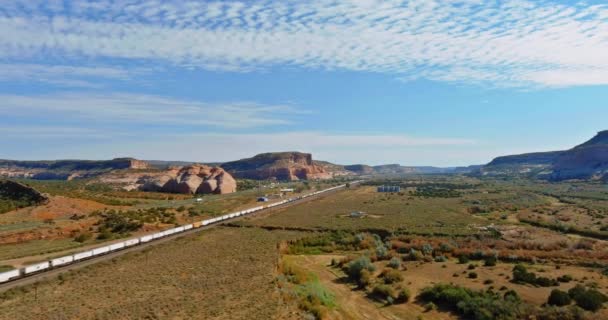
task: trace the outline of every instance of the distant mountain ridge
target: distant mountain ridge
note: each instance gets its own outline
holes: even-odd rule
[[[499,157],[495,159],[480,169],[478,173],[485,176],[517,175],[521,175],[554,181],[571,180],[608,180],[608,130],[599,132],[591,139],[571,149],[563,151],[542,152]]]
[[[15,178],[28,178],[40,180],[67,180],[97,176],[101,174],[115,170],[132,169],[150,169],[151,167],[147,162],[131,158],[117,158],[110,160],[52,160],[30,161],[6,160],[0,160],[0,176]]]

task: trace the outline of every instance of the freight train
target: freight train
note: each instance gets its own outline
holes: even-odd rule
[[[344,187],[347,185],[340,185],[334,187],[287,199],[274,203],[256,207],[220,216],[210,219],[200,221],[166,230],[152,234],[142,236],[85,251],[26,266],[22,268],[0,273],[0,284],[15,280],[36,274],[45,272],[53,269],[122,250],[184,232],[193,229],[218,223],[227,220],[254,213],[263,210],[271,208],[320,194],[336,190]]]

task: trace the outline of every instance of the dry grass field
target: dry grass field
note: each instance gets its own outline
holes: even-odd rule
[[[37,285],[5,293],[0,301],[0,319],[229,319],[267,319],[288,317],[293,307],[282,305],[274,283],[276,264],[278,259],[277,242],[302,236],[295,232],[281,231],[272,232],[258,229],[217,228],[195,236],[187,237],[146,250],[86,268]]]
[[[283,210],[271,216],[256,220],[251,224],[258,226],[284,228],[300,228],[314,230],[355,230],[376,229],[409,232],[419,234],[431,234],[436,233],[454,235],[466,235],[477,232],[477,227],[487,225],[487,220],[470,215],[459,198],[441,198],[425,199],[404,194],[386,194],[376,193],[374,187],[360,187],[337,195]],[[350,217],[351,212],[364,212],[362,217]]]
[[[588,236],[579,232],[603,219],[603,201],[608,195],[596,185],[568,184],[542,185],[529,182],[463,180],[431,177],[401,181],[407,186],[401,193],[379,194],[373,186],[362,186],[338,192],[327,197],[252,217],[221,227],[84,269],[41,284],[5,293],[0,300],[0,318],[14,319],[302,319],[457,319],[461,313],[454,307],[431,303],[421,298],[429,288],[441,284],[456,286],[450,290],[462,293],[467,288],[478,297],[466,303],[482,303],[476,309],[488,311],[491,305],[509,315],[500,319],[516,319],[527,312],[545,320],[564,319],[608,318],[608,310],[584,311],[571,302],[569,307],[544,306],[553,290],[566,292],[578,285],[601,294],[608,294],[608,278],[604,275],[608,262],[608,242],[594,234]],[[241,194],[206,199],[201,205],[179,199],[166,204],[172,209],[185,205],[184,215],[193,210],[205,215],[211,215],[252,203],[250,194]],[[580,229],[558,229],[549,224],[533,223],[521,217],[546,214],[549,207],[558,210],[555,216],[578,215],[573,221]],[[361,278],[353,279],[348,266],[366,256],[373,271]],[[521,263],[536,282],[514,281],[514,267]],[[486,260],[494,258],[496,263],[485,266]],[[351,212],[360,212],[362,216],[352,217]],[[478,315],[463,318],[487,319]],[[513,300],[511,292],[515,292],[519,300]],[[159,203],[147,204],[155,208]]]
[[[48,194],[50,199],[48,203],[37,207],[29,207],[0,214],[0,265],[12,265],[16,267],[29,262],[43,260],[116,239],[148,233],[171,227],[175,224],[186,224],[257,205],[256,201],[258,196],[276,192],[281,186],[259,190],[247,190],[232,194],[199,196],[131,191],[120,191],[96,185],[89,185],[82,181],[42,181],[26,180],[25,182]],[[145,214],[141,214],[142,227],[127,233],[112,234],[108,237],[99,237],[99,224],[102,219],[98,213],[113,210],[117,212],[138,211],[146,212],[162,210],[174,218],[161,221],[150,221],[145,219]],[[87,236],[80,241],[74,240],[83,234]],[[196,198],[201,198],[202,202],[197,202]]]

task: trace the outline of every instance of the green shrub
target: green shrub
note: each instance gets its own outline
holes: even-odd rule
[[[435,303],[431,302],[430,302],[424,305],[424,307],[425,311],[428,312],[437,310],[437,305]]]
[[[444,256],[443,255],[435,257],[435,262],[446,262],[447,260],[448,259]]]
[[[521,301],[521,299],[519,295],[516,291],[512,290],[509,290],[504,293],[503,297],[505,300],[516,301]]]
[[[359,285],[361,288],[365,288],[372,284],[372,276],[371,272],[366,269],[365,269],[361,271],[360,274],[358,281],[357,281]]]
[[[477,279],[478,277],[477,273],[475,272],[469,272],[468,274],[468,278],[473,279]]]
[[[413,261],[420,261],[424,259],[424,257],[422,253],[412,248],[408,256],[408,260]]]
[[[513,320],[523,318],[522,310],[524,307],[521,301],[509,298],[504,298],[490,291],[476,291],[453,285],[439,284],[432,287],[428,287],[422,290],[418,298],[423,302],[438,304],[456,311],[466,319],[482,320],[503,319]]]
[[[389,267],[395,269],[400,269],[401,267],[401,260],[398,258],[395,257],[391,259],[387,265]]]
[[[388,249],[383,245],[380,245],[376,247],[375,253],[379,261],[380,260],[386,260],[390,257]]]
[[[489,267],[496,266],[497,262],[497,258],[494,256],[489,256],[491,257],[487,257],[484,261],[484,266]]]
[[[470,259],[469,260],[468,256],[464,255],[460,255],[459,257],[458,255],[458,260],[460,264],[465,264],[469,263]]]
[[[603,305],[608,299],[605,295],[595,289],[588,289],[580,285],[578,285],[568,291],[569,296],[575,301],[577,305],[583,309],[594,312],[600,309]]]
[[[567,292],[556,289],[553,289],[551,292],[547,302],[549,305],[556,306],[565,306],[571,304],[572,299],[571,298]]]
[[[434,249],[433,249],[432,245],[428,244],[424,244],[421,249],[424,255],[430,255],[432,254]]]
[[[75,237],[75,239],[74,239],[76,242],[83,243],[92,238],[92,235],[90,233],[86,232],[84,233],[82,233]]]
[[[524,265],[519,264],[514,267],[513,272],[513,282],[523,284],[531,284],[537,286],[547,287],[552,286],[558,286],[559,282],[555,279],[551,279],[546,277],[537,277],[533,272],[528,272]]]
[[[398,296],[396,300],[399,303],[406,303],[410,300],[411,296],[411,294],[408,288],[403,288],[398,291]]]
[[[564,283],[568,283],[572,281],[573,279],[573,277],[569,275],[564,275],[559,277],[556,279],[560,282]]]
[[[373,295],[379,299],[383,300],[387,300],[389,297],[393,299],[395,299],[398,297],[397,293],[394,288],[388,285],[384,284],[380,284],[380,285],[375,286],[372,291],[372,295]]]
[[[358,281],[361,277],[361,273],[363,270],[367,270],[372,273],[375,269],[375,267],[372,263],[369,257],[365,256],[361,256],[347,264],[345,270],[346,274],[353,280],[357,280]]]

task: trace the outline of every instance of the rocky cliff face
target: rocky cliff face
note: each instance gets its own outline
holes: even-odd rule
[[[193,165],[180,168],[172,168],[167,171],[155,176],[149,175],[141,177],[138,181],[139,189],[143,191],[151,191],[190,194],[223,194],[232,193],[237,191],[237,184],[235,179],[221,168],[202,165]]]
[[[260,154],[250,158],[222,164],[222,168],[239,178],[260,180],[273,179],[285,181],[323,179],[328,179],[332,177],[331,173],[327,172],[323,166],[318,165],[313,162],[311,154],[296,152],[284,152],[280,153],[270,153]]]
[[[189,194],[223,194],[232,193],[237,191],[237,183],[235,179],[221,168],[195,164],[190,166],[178,167],[174,167],[164,170],[153,170],[145,172],[116,172],[105,174],[99,177],[100,182],[108,184],[120,185],[127,190],[134,190]]]
[[[608,131],[601,131],[594,138],[580,145],[566,151],[544,152],[501,157],[495,159],[487,165],[482,167],[478,172],[483,175],[523,175],[556,181],[577,179],[588,180],[608,180]]]
[[[550,179],[555,180],[582,179],[590,179],[595,180],[606,179],[608,176],[608,131],[601,131],[594,138],[580,145],[561,154],[555,160],[552,166],[552,171]]]

